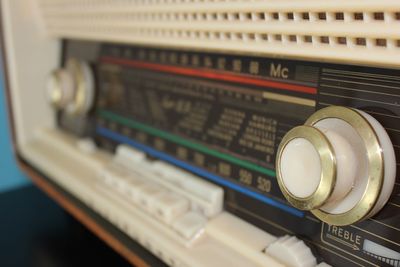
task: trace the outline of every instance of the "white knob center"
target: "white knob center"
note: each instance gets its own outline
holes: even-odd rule
[[[46,84],[47,90],[47,96],[49,101],[55,108],[60,109],[64,108],[65,106],[73,100],[75,92],[74,83],[70,73],[63,69],[58,69],[51,74],[48,79]]]
[[[282,154],[281,163],[281,168],[282,180],[289,192],[299,198],[305,198],[311,196],[316,190],[320,182],[321,176],[321,161],[318,153],[313,144],[304,138],[295,138],[286,145]]]

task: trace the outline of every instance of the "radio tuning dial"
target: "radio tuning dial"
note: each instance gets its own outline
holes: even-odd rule
[[[296,127],[289,131],[284,137],[278,149],[276,165],[278,183],[286,199],[294,206],[303,210],[309,210],[317,217],[330,225],[348,225],[372,216],[382,208],[390,196],[394,185],[396,173],[396,162],[392,143],[383,127],[370,115],[360,110],[336,106],[332,106],[320,110],[315,113],[306,121],[305,125]]]
[[[93,76],[90,68],[87,63],[72,58],[67,60],[64,68],[58,69],[52,72],[47,81],[47,96],[50,103],[55,109],[64,111],[72,115],[80,115],[84,114],[92,107],[94,96],[94,87]]]

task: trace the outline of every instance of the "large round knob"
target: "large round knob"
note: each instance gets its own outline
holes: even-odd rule
[[[54,71],[50,76],[47,82],[47,96],[52,106],[58,110],[63,110],[72,115],[80,115],[84,114],[92,107],[94,96],[94,85],[92,73],[87,63],[72,58],[67,60],[65,67]]]
[[[304,125],[293,128],[284,137],[278,149],[276,164],[278,183],[284,195],[293,206],[303,210],[309,210],[317,217],[323,221],[333,225],[348,225],[374,215],[384,206],[390,196],[394,186],[396,171],[396,162],[392,144],[384,128],[373,117],[362,111],[343,107],[333,106],[318,111],[311,116]]]

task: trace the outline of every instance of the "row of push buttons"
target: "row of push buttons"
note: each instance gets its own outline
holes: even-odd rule
[[[122,195],[129,200],[147,214],[151,216],[173,230],[185,239],[190,240],[196,237],[200,236],[209,217],[214,216],[220,212],[223,195],[222,189],[187,173],[185,181],[181,180],[186,173],[172,167],[167,167],[160,162],[152,163],[146,160],[143,154],[128,147],[122,146],[117,149],[115,159],[103,169],[101,171],[99,175],[103,184],[112,189],[114,192]],[[189,189],[194,188],[199,189],[199,183],[202,189],[200,194],[193,194]],[[165,170],[168,168],[168,172],[158,173],[161,167]],[[170,175],[166,180],[165,175]]]

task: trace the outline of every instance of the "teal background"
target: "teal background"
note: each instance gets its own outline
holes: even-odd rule
[[[29,184],[29,182],[23,173],[19,169],[16,163],[13,151],[11,139],[8,118],[8,112],[6,104],[6,99],[4,83],[4,74],[1,55],[0,56],[0,193],[23,186]]]

